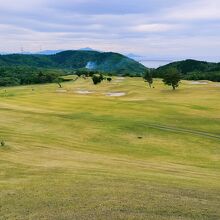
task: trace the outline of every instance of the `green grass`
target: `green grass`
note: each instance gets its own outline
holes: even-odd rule
[[[57,92],[58,88],[56,84],[1,88],[0,93],[0,139],[5,140],[6,146],[0,148],[0,219],[32,220],[93,219],[123,219],[176,220],[207,219],[216,220],[220,219],[220,90],[219,83],[209,83],[205,85],[190,85],[188,81],[183,81],[180,88],[174,91],[164,86],[160,80],[156,80],[154,89],[149,89],[141,79],[135,78],[127,78],[121,82],[104,83],[96,86],[92,85],[91,80],[80,79],[76,81],[63,84],[63,92]],[[112,91],[126,92],[124,97],[107,97],[104,93]],[[94,91],[94,94],[84,95],[75,93],[77,89]]]

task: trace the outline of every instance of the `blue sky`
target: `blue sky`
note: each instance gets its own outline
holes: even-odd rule
[[[0,51],[20,51],[22,47],[26,51],[36,51],[50,49],[75,49],[89,46],[98,50],[140,54],[150,57],[177,58],[196,58],[206,60],[220,61],[220,0],[185,0],[183,1],[171,0],[75,0],[0,0],[0,41],[1,39]]]

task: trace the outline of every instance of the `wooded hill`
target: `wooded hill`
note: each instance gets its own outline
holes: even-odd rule
[[[38,68],[48,68],[52,69],[56,68],[61,69],[71,69],[71,70],[75,69],[86,68],[94,70],[101,71],[108,73],[120,75],[129,75],[140,76],[146,68],[145,66],[123,55],[117,53],[109,52],[85,51],[81,51],[78,50],[74,51],[66,51],[62,52],[52,55],[25,55],[21,54],[1,55],[0,58],[0,66],[17,66],[21,67],[22,66]]]
[[[188,60],[180,61],[171,63],[161,67],[153,71],[154,78],[155,77],[163,77],[164,72],[165,72],[170,68],[175,68],[182,74],[182,78],[184,79],[191,80],[203,80],[220,81],[220,63],[216,63],[210,62],[200,61],[189,59]]]

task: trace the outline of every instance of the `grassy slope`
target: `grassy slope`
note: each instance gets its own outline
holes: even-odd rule
[[[0,136],[5,139],[7,146],[0,149],[0,219],[48,219],[156,219],[162,219],[166,220],[175,219],[183,220],[194,219],[220,219],[220,176],[219,172],[220,168],[220,103],[219,99],[220,91],[220,84],[212,83],[205,85],[191,85],[187,82],[183,82],[180,89],[174,92],[162,85],[161,81],[156,81],[154,89],[148,89],[141,79],[126,79],[121,83],[104,83],[94,87],[89,80],[81,80],[64,84],[67,93],[56,93],[57,85],[29,86],[9,88],[0,90]],[[129,93],[123,97],[107,97],[102,94],[109,91],[123,91]],[[80,95],[73,92],[79,88],[97,91],[94,95]],[[215,137],[209,137],[202,134],[194,134],[196,130]],[[184,132],[177,128],[185,128]],[[137,138],[142,135],[142,139]]]

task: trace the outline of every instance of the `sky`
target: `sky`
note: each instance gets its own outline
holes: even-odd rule
[[[220,0],[186,0],[182,1],[172,0],[0,0],[0,51],[10,52],[31,51],[65,49],[76,49],[84,47],[89,47],[104,51],[113,51],[123,53],[130,53],[142,55],[152,58],[170,58],[174,59],[183,58],[194,58],[205,60],[220,61]]]

